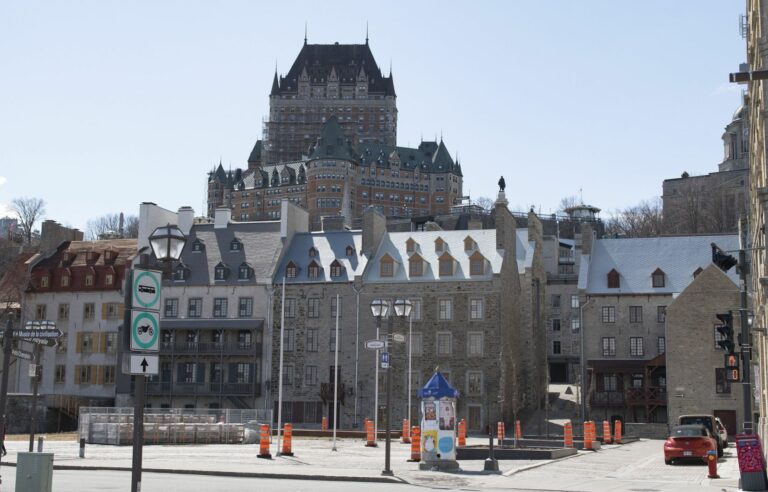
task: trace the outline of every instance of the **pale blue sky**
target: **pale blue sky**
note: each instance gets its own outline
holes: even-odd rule
[[[243,167],[254,142],[261,135],[275,63],[284,74],[301,48],[305,19],[309,27],[309,43],[363,43],[368,20],[371,49],[385,71],[392,62],[398,99],[398,144],[409,146],[442,133],[451,154],[459,154],[465,176],[464,191],[474,197],[494,195],[499,174],[506,176],[509,203],[519,210],[534,205],[543,212],[554,211],[562,197],[583,191],[584,200],[609,212],[661,194],[661,181],[687,171],[693,174],[715,171],[722,156],[721,133],[740,103],[741,86],[728,85],[728,72],[736,71],[746,51],[737,26],[744,1],[703,0],[583,1],[366,2],[142,1],[50,1],[6,0],[0,4],[0,205],[18,196],[36,196],[47,200],[48,217],[83,229],[89,218],[120,211],[136,215],[140,201],[152,201],[171,209],[190,204],[199,214],[203,209],[206,173],[221,158],[226,167]]]

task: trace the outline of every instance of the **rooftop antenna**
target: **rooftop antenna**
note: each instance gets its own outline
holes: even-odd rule
[[[305,26],[304,41],[304,45],[308,44],[307,43],[307,22],[305,19]]]
[[[583,188],[580,187],[579,191],[580,199],[580,203],[583,204],[584,204],[583,197]]]
[[[366,21],[366,31],[365,44],[368,45],[369,43],[369,30],[368,21]]]

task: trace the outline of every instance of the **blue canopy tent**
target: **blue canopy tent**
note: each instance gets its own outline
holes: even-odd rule
[[[418,391],[418,398],[433,398],[438,399],[446,397],[451,398],[459,398],[459,391],[450,385],[446,378],[437,370],[425,385],[423,388]]]

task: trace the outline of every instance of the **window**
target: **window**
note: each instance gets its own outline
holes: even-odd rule
[[[483,275],[485,272],[485,258],[479,252],[475,252],[470,258],[470,275]]]
[[[559,341],[553,341],[553,354],[561,354],[561,342]]]
[[[215,298],[213,306],[213,318],[225,318],[227,315],[228,299],[224,298]]]
[[[283,385],[290,386],[294,385],[294,367],[291,365],[283,365]]]
[[[295,336],[293,328],[285,327],[283,336],[284,350],[287,351],[295,351]]]
[[[233,239],[230,244],[230,251],[238,251],[242,250],[242,245],[238,239]]]
[[[84,320],[93,320],[95,316],[95,304],[93,303],[85,303],[84,305],[83,316]]]
[[[561,298],[561,296],[557,294],[553,294],[552,296],[551,294],[551,307],[554,308],[560,308]]]
[[[657,322],[660,323],[665,323],[666,313],[666,306],[657,306]]]
[[[643,337],[630,337],[630,356],[644,356],[643,343]]]
[[[105,277],[105,285],[110,286],[112,285],[114,281],[114,277],[113,274],[106,274]]]
[[[316,386],[318,383],[318,367],[316,366],[307,365],[305,368],[305,374],[304,381],[305,385],[310,386]]]
[[[165,300],[164,313],[164,317],[169,318],[174,318],[178,317],[178,298],[170,298]]]
[[[392,277],[394,269],[394,263],[391,257],[385,255],[380,261],[380,277]]]
[[[309,250],[309,257],[313,258],[317,256],[318,252],[316,248],[315,247],[311,247]]]
[[[467,236],[464,240],[464,250],[467,251],[472,251],[475,247],[475,243],[473,239],[469,236]]]
[[[312,261],[309,266],[308,269],[308,274],[309,278],[317,278],[319,277],[320,269],[319,265],[316,262]]]
[[[186,280],[187,269],[181,264],[180,264],[175,267],[173,279],[176,281],[182,281]]]
[[[476,396],[481,394],[482,388],[482,371],[467,371],[467,394]]]
[[[579,309],[580,305],[579,295],[572,295],[571,298],[571,308],[574,309]]]
[[[652,273],[652,288],[661,288],[665,287],[665,273],[660,269],[658,269]]]
[[[452,351],[452,337],[451,333],[437,333],[437,355],[442,356],[451,355]]]
[[[345,252],[346,256],[354,256],[355,254],[355,250],[353,246],[349,245],[346,248]]]
[[[286,277],[289,278],[295,278],[297,275],[297,267],[291,260],[286,267]]]
[[[602,337],[602,356],[616,356],[615,349],[615,337]]]
[[[78,333],[79,342],[78,343],[80,353],[89,353],[93,352],[94,338],[93,333],[87,332]]]
[[[44,304],[38,304],[36,305],[35,314],[35,319],[38,320],[43,320],[47,319],[47,306]]]
[[[452,299],[440,299],[438,302],[439,309],[438,313],[439,320],[448,321],[452,319]]]
[[[561,329],[561,321],[562,320],[555,318],[551,320],[552,331],[560,331]]]
[[[193,318],[198,318],[202,316],[202,298],[190,298],[188,302],[188,317]]]
[[[334,326],[330,326],[329,346],[329,350],[333,352],[334,351],[336,350],[336,330]],[[341,331],[341,326],[340,329]]]
[[[295,317],[296,311],[296,298],[286,298],[284,308],[284,316],[287,318],[291,318]]]
[[[251,275],[251,267],[246,264],[244,264],[239,267],[238,272],[238,279],[241,280],[245,280],[250,279]]]
[[[192,243],[192,251],[195,252],[201,252],[203,248],[202,242],[198,239]]]
[[[422,347],[422,333],[415,333],[411,332],[410,348],[412,352],[412,355],[421,355],[423,350]]]
[[[603,374],[602,380],[603,384],[603,391],[617,391],[618,384],[618,380],[616,374],[609,373],[607,374]]]
[[[620,276],[618,272],[613,268],[607,275],[607,288],[620,288]]]
[[[63,384],[65,383],[66,373],[66,366],[62,364],[60,364],[55,366],[55,378],[54,380],[55,384]]]
[[[475,320],[480,320],[484,318],[484,299],[470,299],[470,319]]]
[[[439,272],[440,276],[449,276],[453,275],[454,260],[451,256],[446,254],[442,256],[439,260]]]
[[[47,288],[49,285],[49,276],[42,276],[40,279],[40,287],[43,288]]]
[[[727,378],[727,370],[724,368],[715,368],[715,376],[716,394],[731,394],[731,385]]]
[[[253,345],[253,336],[250,330],[238,330],[238,348],[243,349],[250,349]]]
[[[308,328],[306,335],[306,352],[317,352],[319,343],[318,328]]]
[[[416,245],[415,241],[411,238],[409,238],[406,242],[406,252],[411,253],[415,251],[415,245]]]
[[[658,353],[659,355],[665,353],[666,349],[665,337],[658,337],[657,340],[657,347]]]
[[[338,261],[334,260],[334,261],[331,265],[331,277],[338,278],[336,277],[341,277],[342,273],[342,266]]]
[[[253,298],[247,297],[240,297],[238,304],[238,316],[242,318],[245,317],[251,317],[253,313]]]
[[[468,340],[468,356],[483,356],[484,350],[484,334],[481,332],[471,332],[467,334]]]
[[[85,286],[93,286],[94,284],[94,275],[93,275],[90,274],[85,276]]]
[[[58,305],[58,320],[63,321],[65,321],[69,319],[69,313],[70,307],[68,303],[63,303]]]
[[[642,323],[642,306],[629,306],[629,313],[630,323]]]
[[[106,319],[111,320],[115,320],[119,318],[120,314],[120,309],[123,304],[117,303],[103,303],[102,306],[103,318],[104,316],[104,311],[106,315]]]
[[[335,296],[331,298],[331,317],[335,319],[338,312],[338,317],[341,318],[343,313],[343,309],[342,297],[337,297]],[[340,306],[342,309],[339,309]],[[337,304],[338,301],[338,306]]]
[[[602,306],[602,323],[615,323],[615,306]]]
[[[115,384],[115,366],[103,366],[103,384]]]
[[[441,238],[437,238],[435,241],[435,251],[436,253],[440,253],[444,251],[444,247],[445,243],[444,242]]]
[[[409,276],[423,276],[423,261],[421,257],[414,255],[409,260]]]
[[[225,280],[227,275],[227,268],[221,264],[220,264],[215,267],[215,277],[214,275],[215,280]]]
[[[320,313],[320,298],[310,298],[307,302],[307,318],[315,318],[319,317]]]
[[[410,317],[412,321],[417,321],[421,320],[422,310],[422,299],[411,299],[412,307]]]
[[[578,332],[580,329],[580,318],[578,317],[575,317],[571,318],[571,330],[574,332]]]
[[[117,333],[111,332],[105,334],[105,349],[106,353],[113,354],[117,352]]]
[[[68,337],[67,333],[63,333],[61,337],[59,337],[58,342],[58,344],[56,348],[56,352],[59,353],[66,353],[67,349],[68,341]]]
[[[61,278],[60,285],[61,283],[61,287],[68,287],[70,284],[70,279],[69,275],[63,275]]]
[[[91,366],[85,365],[76,366],[77,370],[76,376],[77,380],[76,379],[76,384],[90,384],[92,375]]]

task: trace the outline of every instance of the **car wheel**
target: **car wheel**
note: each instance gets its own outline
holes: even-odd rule
[[[673,465],[673,460],[671,459],[665,459],[665,464],[668,465]]]

